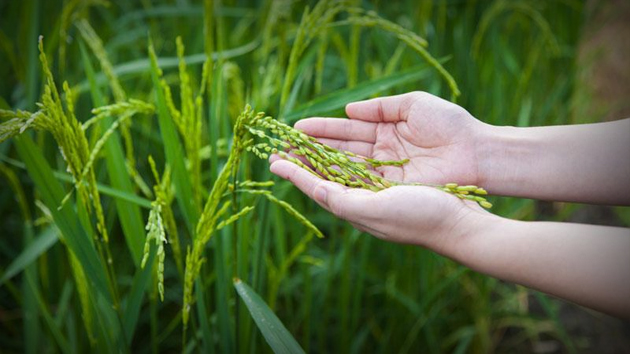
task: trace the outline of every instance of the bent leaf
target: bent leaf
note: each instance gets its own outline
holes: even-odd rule
[[[305,353],[304,351],[278,318],[260,296],[250,287],[239,279],[235,277],[234,285],[239,295],[246,305],[252,317],[269,345],[276,354],[283,353],[291,354],[300,353]]]

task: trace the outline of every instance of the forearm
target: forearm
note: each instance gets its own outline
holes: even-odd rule
[[[538,199],[624,205],[630,205],[630,133],[630,119],[615,122],[583,125],[522,128],[488,126],[478,149],[480,184],[493,194],[525,197]]]
[[[621,228],[575,224],[544,222],[523,222],[505,219],[490,215],[481,217],[475,214],[475,219],[467,222],[467,231],[453,241],[449,256],[477,271],[505,280],[533,288],[582,305],[618,316],[630,318],[630,230]]]

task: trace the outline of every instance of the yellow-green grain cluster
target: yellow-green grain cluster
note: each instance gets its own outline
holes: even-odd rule
[[[202,107],[204,90],[205,85],[202,83],[200,93],[196,96],[194,95],[190,78],[184,58],[185,48],[180,36],[176,38],[177,53],[179,61],[180,97],[180,110],[175,105],[169,85],[162,78],[161,83],[163,88],[167,106],[180,134],[183,138],[184,146],[188,160],[187,168],[190,172],[196,205],[201,206],[201,196],[204,194],[201,179],[201,163],[200,152],[202,144],[202,121],[203,111]]]
[[[156,183],[154,190],[156,198],[151,204],[151,208],[147,224],[146,225],[147,235],[145,241],[143,259],[142,257],[141,268],[145,267],[150,255],[151,242],[154,242],[157,248],[157,282],[158,290],[161,300],[164,301],[164,271],[165,253],[164,244],[168,243],[166,236],[166,229],[174,242],[173,249],[178,266],[181,270],[181,260],[179,242],[172,212],[170,208],[170,204],[172,200],[172,196],[169,192],[170,188],[170,172],[167,168],[162,179],[160,178],[153,158],[149,156],[148,161],[155,179]]]

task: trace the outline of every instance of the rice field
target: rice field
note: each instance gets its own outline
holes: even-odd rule
[[[579,115],[590,98],[578,84],[581,72],[576,59],[586,11],[582,1],[357,1],[225,0],[185,1],[24,0],[0,2],[0,226],[0,353],[88,352],[279,353],[443,353],[530,352],[544,343],[554,343],[556,352],[580,352],[593,349],[583,337],[566,329],[559,310],[585,311],[540,293],[487,277],[422,248],[384,242],[361,232],[323,210],[288,183],[270,175],[267,158],[291,141],[309,142],[290,126],[301,118],[315,116],[343,117],[347,102],[421,89],[457,103],[485,122],[497,125],[534,126],[600,121],[601,117]],[[512,218],[566,221],[583,211],[583,205],[487,196],[493,213]],[[611,209],[617,223],[630,227],[629,208]],[[382,180],[364,187],[382,187]]]

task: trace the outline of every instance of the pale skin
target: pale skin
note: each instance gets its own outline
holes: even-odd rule
[[[410,162],[402,167],[381,167],[377,169],[386,179],[405,182],[474,184],[483,187],[491,194],[550,200],[630,206],[630,119],[607,123],[569,126],[527,128],[497,127],[479,121],[461,107],[427,93],[415,92],[352,103],[345,108],[349,119],[331,118],[310,118],[299,121],[295,127],[331,146],[382,160],[395,160],[409,158]],[[536,289],[581,305],[620,317],[630,318],[630,230],[623,228],[552,222],[525,222],[507,219],[491,214],[474,203],[465,201],[430,187],[400,186],[377,192],[350,188],[321,179],[292,163],[273,156],[270,168],[273,173],[290,181],[321,206],[361,230],[388,241],[417,245],[428,248],[485,274]]]

